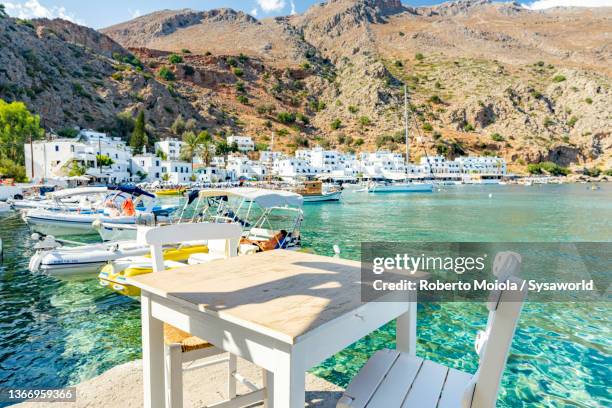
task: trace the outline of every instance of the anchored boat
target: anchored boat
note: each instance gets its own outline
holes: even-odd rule
[[[103,222],[113,224],[135,224],[137,216],[141,214],[154,214],[159,217],[167,216],[176,209],[176,206],[162,206],[158,204],[155,195],[133,186],[121,186],[110,189],[100,208],[94,205],[90,208],[80,207],[75,211],[66,209],[61,199],[68,197],[76,197],[82,195],[91,195],[89,188],[78,192],[70,191],[61,191],[51,194],[51,198],[55,200],[57,208],[53,209],[40,208],[27,210],[22,216],[24,220],[33,231],[48,235],[59,236],[63,235],[96,234],[97,230],[93,226],[93,222]]]
[[[206,189],[199,191],[196,208],[204,207],[202,211],[196,210],[199,218],[191,218],[194,222],[237,223],[243,227],[243,237],[238,247],[238,254],[243,255],[263,250],[279,248],[294,249],[299,248],[300,244],[299,228],[303,219],[302,205],[304,199],[298,194],[286,191],[251,188],[230,188],[228,189]],[[140,293],[139,289],[128,284],[126,278],[152,272],[152,262],[150,258],[139,256],[113,260],[103,267],[98,276],[101,285],[119,293],[129,296],[136,296]],[[183,252],[174,257],[171,252],[164,255],[165,266],[169,269],[186,265],[206,262],[224,257],[226,243],[209,241],[206,250],[195,248],[191,253]]]
[[[322,181],[318,180],[311,180],[309,181],[304,181],[298,185],[298,186],[294,191],[299,194],[302,195],[305,203],[314,202],[337,201],[341,199],[342,189],[331,189],[327,191],[323,191],[323,185]]]
[[[53,237],[47,236],[35,245],[36,252],[30,259],[29,270],[34,273],[42,273],[55,276],[70,276],[97,273],[107,262],[127,256],[145,255],[149,252],[149,248],[134,241],[126,241],[111,243],[104,243],[84,245],[80,245],[73,247],[62,247],[66,243],[76,244],[77,243],[58,240]]]
[[[372,182],[368,184],[367,189],[368,193],[383,193],[388,192],[388,193],[411,192],[433,192],[433,184],[425,183],[401,182],[394,182],[386,181],[384,182]]]

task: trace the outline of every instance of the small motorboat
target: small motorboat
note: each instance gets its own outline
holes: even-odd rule
[[[325,191],[323,189],[323,185],[322,181],[318,180],[312,181],[303,181],[294,191],[299,194],[303,196],[304,203],[320,202],[331,201],[336,201],[340,200],[342,193],[342,189],[332,189]]]
[[[429,192],[433,192],[433,184],[428,183],[406,182],[373,182],[368,184],[367,188],[367,192],[372,193],[408,193]]]
[[[80,207],[75,211],[66,210],[62,211],[64,207],[60,199],[68,196],[74,197],[76,193],[68,191],[62,191],[50,194],[59,206],[55,209],[37,208],[28,210],[21,216],[32,230],[47,235],[61,236],[66,235],[98,234],[98,232],[94,227],[94,222],[102,222],[112,224],[136,224],[136,218],[142,214],[153,214],[160,217],[166,217],[178,207],[174,206],[164,206],[157,203],[156,196],[137,187],[129,186],[121,186],[108,189],[109,193],[98,207],[86,208]],[[78,194],[86,195],[91,193],[85,189]]]
[[[41,239],[35,246],[36,252],[30,259],[29,270],[34,273],[41,273],[49,275],[62,277],[97,273],[108,262],[122,257],[144,255],[150,252],[146,245],[138,244],[134,241],[127,241],[111,243],[102,243],[67,247],[63,246],[66,241],[57,240],[50,235]]]

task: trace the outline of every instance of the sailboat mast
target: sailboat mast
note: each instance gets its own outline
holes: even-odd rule
[[[405,134],[405,138],[406,160],[406,165],[408,166],[410,162],[409,147],[409,141],[408,118],[408,104],[407,91],[407,87],[408,86],[404,85],[404,116]]]

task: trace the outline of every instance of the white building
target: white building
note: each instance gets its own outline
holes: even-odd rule
[[[157,152],[158,150],[164,153],[168,160],[180,160],[180,155],[181,149],[184,144],[185,143],[177,139],[168,139],[160,141],[155,143],[155,151]]]
[[[143,181],[151,182],[157,180],[161,180],[162,170],[162,160],[158,157],[150,153],[145,154],[132,156],[132,172],[134,180],[138,182]]]
[[[200,167],[194,170],[194,174],[196,174],[198,182],[208,183],[212,183],[223,182],[227,180],[228,175],[226,169],[213,166],[208,167]]]
[[[275,161],[283,157],[283,153],[281,152],[265,150],[266,151],[262,151],[258,152],[260,153],[259,161],[263,163],[267,163],[271,161]]]
[[[250,160],[244,156],[232,155],[228,157],[228,162],[226,167],[227,173],[231,178],[233,180],[238,180],[241,178],[253,179],[253,178],[261,180],[266,177],[268,172],[266,163],[259,161],[258,162]]]
[[[407,173],[407,167],[403,155],[399,153],[394,153],[382,150],[381,151],[373,152],[361,153],[360,157],[361,169],[364,177],[369,178],[383,178],[387,177],[391,178],[395,178],[399,175]]]
[[[298,177],[306,177],[318,175],[318,170],[311,166],[307,161],[293,157],[288,157],[286,158],[282,158],[274,162],[273,167],[273,173],[284,179],[292,179]]]
[[[230,136],[226,138],[229,145],[236,143],[239,151],[244,152],[253,151],[255,148],[255,144],[251,137],[247,136]]]
[[[64,177],[68,175],[74,166],[78,166],[84,169],[86,175],[90,176],[93,180],[108,183],[117,183],[130,181],[131,150],[120,138],[107,136],[106,134],[89,130],[82,130],[75,139],[61,138],[34,142],[31,148],[29,144],[25,145],[25,160],[28,179],[37,180]],[[96,159],[97,155],[107,156],[113,161],[110,166],[99,167]],[[35,170],[32,175],[32,166]]]
[[[193,169],[191,163],[177,160],[167,160],[161,162],[161,174],[160,178],[162,181],[166,181],[173,184],[184,184],[192,182]]]
[[[466,174],[500,175],[505,175],[507,170],[505,160],[497,157],[460,157],[454,160],[459,164],[461,173]]]

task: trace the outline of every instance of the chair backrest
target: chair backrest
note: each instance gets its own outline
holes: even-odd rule
[[[237,224],[195,223],[189,223],[187,224],[176,224],[150,228],[139,228],[137,240],[150,246],[153,263],[153,271],[156,272],[164,270],[163,250],[163,245],[174,244],[192,241],[214,241],[225,240],[226,256],[236,256],[237,250],[242,231],[241,227]]]
[[[487,305],[489,312],[486,330],[479,333],[476,345],[476,349],[480,357],[479,368],[464,393],[462,404],[464,408],[495,408],[499,387],[523,304],[527,293],[526,287],[520,290],[523,280],[518,277],[521,264],[521,256],[512,252],[502,252],[497,254],[494,262],[493,271],[499,281],[517,285],[518,290],[514,290],[510,286],[507,290],[493,291],[490,295]]]

